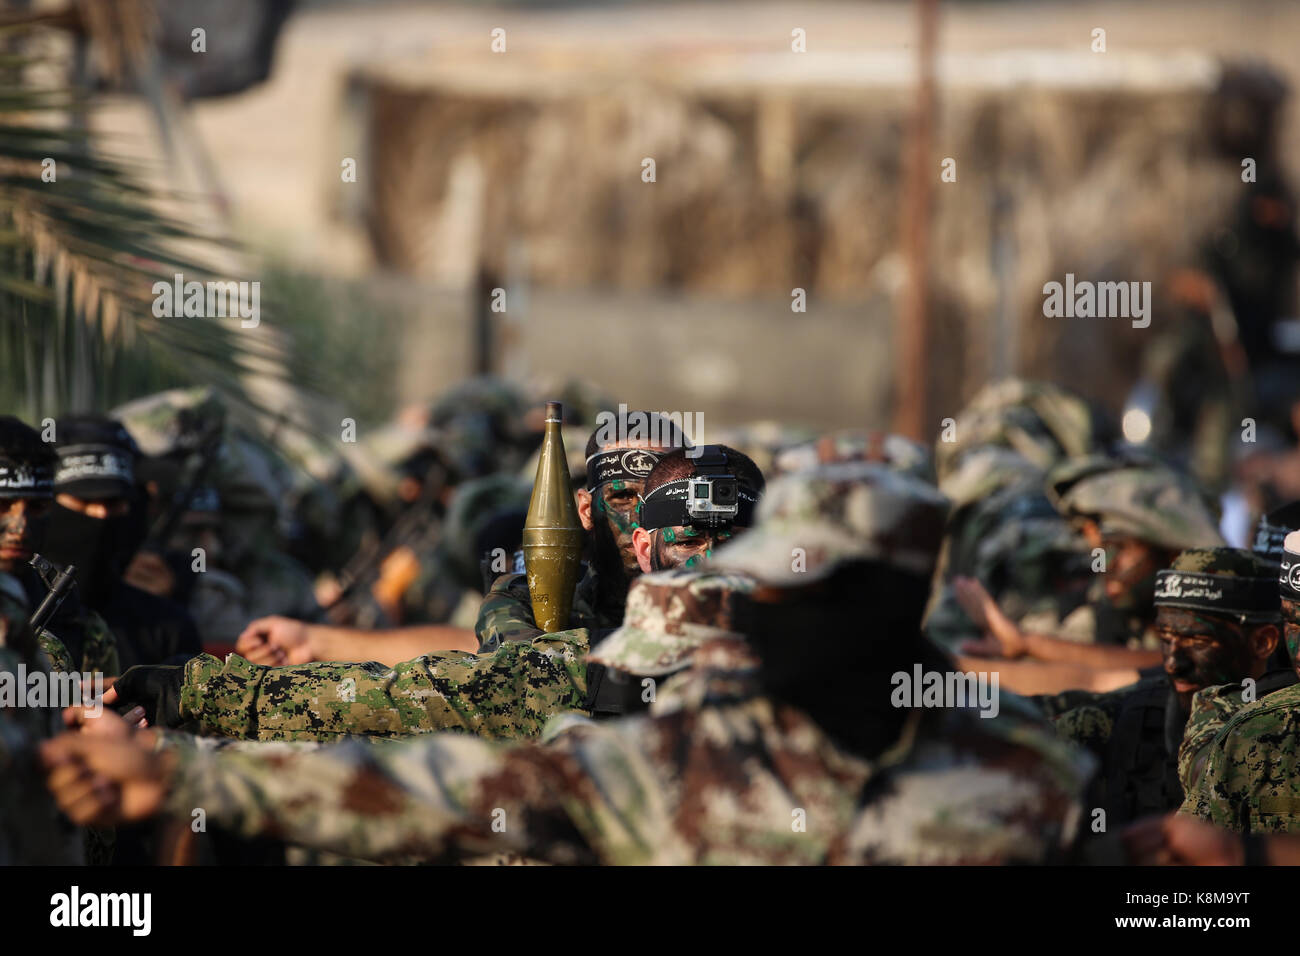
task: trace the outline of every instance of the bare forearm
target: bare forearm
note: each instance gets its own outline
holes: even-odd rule
[[[966,656],[958,656],[958,665],[965,671],[998,672],[999,686],[1023,695],[1053,694],[1068,690],[1086,690],[1105,692],[1135,682],[1139,677],[1136,669],[1099,669],[1066,662],[1047,662],[1031,660],[1003,660]]]
[[[1158,650],[1135,650],[1119,646],[1078,643],[1039,633],[1024,633],[1029,656],[1039,661],[1072,664],[1098,669],[1139,669],[1161,663],[1162,657]]]
[[[377,662],[392,665],[436,651],[477,651],[478,643],[472,630],[439,625],[424,625],[377,631],[325,625],[311,625],[309,636],[314,659],[320,661]]]

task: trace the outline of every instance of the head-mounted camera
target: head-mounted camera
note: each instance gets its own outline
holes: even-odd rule
[[[684,526],[710,528],[727,527],[733,524],[750,525],[757,496],[748,487],[743,488],[728,466],[726,455],[715,446],[706,446],[694,463],[695,475],[664,484],[644,497],[640,524],[647,529]]]

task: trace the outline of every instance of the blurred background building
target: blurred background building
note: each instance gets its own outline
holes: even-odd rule
[[[700,410],[716,425],[773,417],[820,427],[887,427],[898,420],[897,393],[917,371],[897,356],[910,262],[903,247],[906,145],[917,105],[919,3],[500,3],[171,1],[160,6],[163,87],[174,102],[168,145],[155,102],[113,85],[92,101],[91,128],[146,170],[159,192],[181,194],[180,215],[247,245],[246,271],[274,292],[265,322],[341,368],[312,367],[338,384],[326,394],[364,419],[379,420],[403,402],[429,399],[473,373],[591,379],[632,406]],[[1294,96],[1300,5],[1284,2],[944,2],[938,3],[934,110],[926,116],[931,177],[924,270],[928,324],[923,380],[927,442],[984,382],[1013,373],[1055,381],[1119,413],[1149,369],[1151,343],[1176,334],[1188,310],[1219,316],[1217,349],[1227,336],[1272,348],[1266,332],[1224,332],[1222,303],[1234,323],[1295,315],[1293,255],[1274,239],[1295,234],[1293,217],[1264,239],[1250,239],[1241,159],[1257,159],[1259,179],[1294,217],[1287,184],[1299,173]],[[1095,281],[1152,281],[1156,300],[1150,329],[1116,319],[1062,320],[1043,316],[1043,285],[1069,274]],[[206,28],[208,60],[189,51],[190,24]],[[1230,288],[1235,275],[1241,286],[1268,284],[1267,301]],[[806,291],[807,312],[791,311],[793,289]],[[955,159],[955,182],[940,179],[943,159]],[[490,310],[496,288],[504,289],[505,312]],[[642,180],[645,159],[655,160],[655,182]],[[1189,274],[1210,276],[1211,299]],[[341,173],[355,159],[355,183]]]

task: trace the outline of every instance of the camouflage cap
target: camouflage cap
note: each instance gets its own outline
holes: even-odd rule
[[[223,430],[226,419],[226,408],[211,387],[168,390],[125,403],[110,412],[110,416],[121,422],[135,440],[144,455],[154,457],[188,453],[197,450],[211,437]]]
[[[729,445],[752,459],[764,475],[776,474],[779,470],[777,459],[785,449],[814,440],[818,436],[815,431],[806,427],[768,420],[759,420],[735,426],[711,429],[707,437],[709,443]],[[699,434],[688,434],[692,444],[704,444],[706,436]]]
[[[249,437],[236,432],[223,442],[211,472],[210,479],[217,491],[223,513],[276,513],[292,482],[291,474],[286,464],[270,449]]]
[[[712,567],[749,573],[763,582],[778,586],[799,586],[827,576],[840,564],[852,560],[878,560],[917,574],[931,574],[941,545],[949,501],[930,484],[875,462],[831,463],[774,480],[758,506],[756,526],[719,548],[711,562]]]
[[[926,481],[934,482],[934,469],[929,450],[923,445],[899,435],[880,431],[850,430],[825,435],[815,441],[805,443],[782,450],[774,456],[774,467],[777,474],[794,473],[823,463],[851,461],[873,461],[882,463]]]
[[[430,410],[428,424],[436,434],[436,448],[442,460],[454,472],[457,480],[486,475],[506,465],[518,465],[517,448],[528,433],[525,422],[528,405],[523,393],[514,385],[502,379],[482,375],[460,383],[443,394]]]
[[[1044,474],[1042,469],[1011,449],[992,445],[975,449],[962,456],[959,463],[945,475],[939,484],[940,491],[952,501],[954,509],[981,502],[1002,489],[1011,485],[1031,481],[1041,484]]]
[[[1179,554],[1168,568],[1157,573],[1154,602],[1157,607],[1170,607],[1258,619],[1276,618],[1280,608],[1277,581],[1277,566],[1247,550],[1225,547],[1186,549]]]
[[[457,487],[447,507],[447,515],[439,542],[447,557],[450,568],[466,587],[477,586],[480,580],[479,560],[484,556],[476,551],[483,530],[494,518],[514,514],[521,529],[530,500],[532,485],[523,478],[509,474],[497,474],[464,482]]]
[[[636,579],[629,590],[623,624],[587,655],[589,661],[638,675],[657,676],[674,672],[686,666],[695,650],[707,640],[719,637],[738,637],[731,627],[736,596],[753,591],[757,583],[745,574],[678,568],[644,575]]]
[[[1047,469],[1063,458],[1086,454],[1093,449],[1106,428],[1096,412],[1084,399],[1052,384],[1017,378],[1009,378],[984,386],[955,418],[952,441],[941,435],[935,446],[935,468],[941,483],[956,469],[963,455],[974,449],[992,445],[1009,449],[1041,469]]]
[[[1129,537],[1172,550],[1221,547],[1225,545],[1211,501],[1191,479],[1152,459],[1114,459],[1101,456],[1089,456],[1063,463],[1048,474],[1047,483],[1048,494],[1062,514],[1070,518],[1089,518],[1097,521],[1102,534],[1108,537]]]

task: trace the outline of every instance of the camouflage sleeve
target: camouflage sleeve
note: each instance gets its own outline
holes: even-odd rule
[[[1066,861],[1078,841],[1084,806],[1083,796],[1097,762],[1088,754],[1042,732],[1026,722],[1005,720],[1000,716],[977,728],[975,735],[957,725],[927,737],[902,761],[890,767],[885,760],[869,786],[879,794],[856,816],[845,840],[843,861],[863,865],[994,865],[1058,863]]]
[[[493,652],[508,642],[529,641],[542,633],[534,620],[525,574],[509,574],[498,577],[482,601],[475,627],[480,653]]]
[[[1178,755],[1178,775],[1185,793],[1190,792],[1204,773],[1209,746],[1231,717],[1247,703],[1243,682],[1204,688],[1195,694]]]
[[[386,748],[368,747],[354,741],[315,751],[226,752],[179,751],[166,811],[185,818],[200,806],[208,820],[247,838],[271,834],[292,844],[380,862],[405,862],[513,852],[554,863],[600,863],[579,822],[590,820],[606,799],[606,788],[595,786],[577,754],[564,748],[520,744],[505,746],[457,734],[440,734]]]
[[[1098,692],[1083,690],[1069,690],[1054,694],[1031,695],[1028,699],[1033,702],[1046,717],[1054,719],[1073,709],[1094,704],[1103,696]]]
[[[74,669],[70,653],[60,639],[47,629],[40,629],[37,638],[39,647],[46,655],[50,663],[50,671],[57,673],[71,673]]]
[[[325,662],[278,668],[259,667],[234,654],[223,663],[205,654],[187,663],[180,704],[181,718],[196,722],[201,733],[258,740],[332,740],[348,736],[389,737],[452,729],[488,737],[512,738],[536,736],[552,714],[582,708],[586,694],[587,631],[579,629],[540,636],[526,643],[511,643],[489,656],[452,652],[432,653],[391,667],[375,662],[360,664]]]
[[[101,673],[107,677],[120,675],[121,670],[116,638],[102,617],[88,609],[84,609],[85,640],[81,671],[89,673]]]
[[[1300,705],[1300,689],[1292,686],[1242,707],[1223,726],[1210,744],[1204,746],[1204,770],[1199,780],[1194,780],[1179,811],[1236,831],[1265,832],[1300,832]]]
[[[1110,708],[1100,703],[1078,707],[1061,714],[1053,723],[1058,737],[1070,741],[1096,754],[1100,753],[1110,739],[1114,723],[1114,713]]]
[[[245,752],[261,754],[315,750],[328,746],[325,742],[305,740],[295,741],[269,741],[243,740],[221,737],[201,737],[185,732],[160,728],[154,728],[158,737],[156,751]]]

